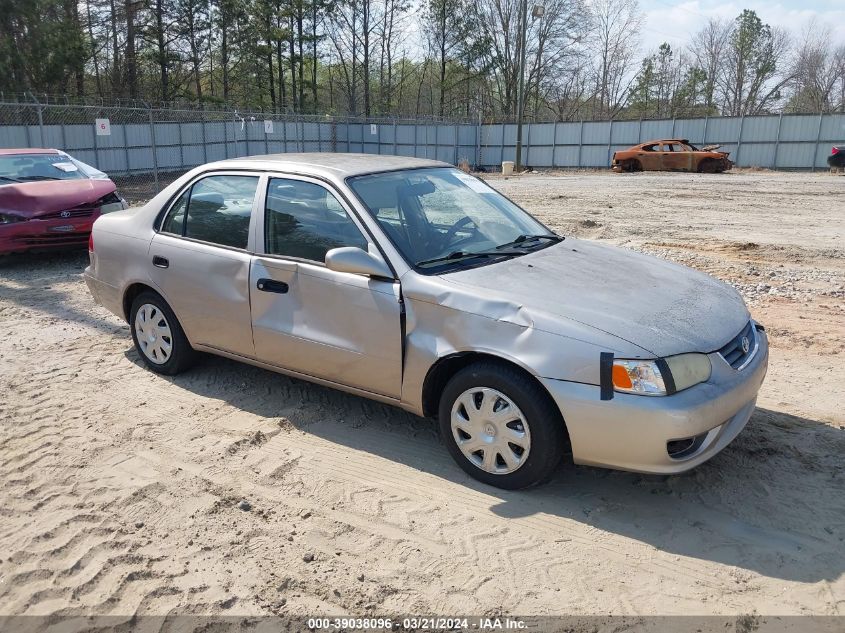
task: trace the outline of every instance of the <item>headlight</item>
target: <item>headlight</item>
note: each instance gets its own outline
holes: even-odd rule
[[[621,392],[643,395],[665,395],[686,389],[709,379],[711,372],[711,365],[708,355],[696,353],[688,353],[657,360],[639,360],[613,359],[612,378],[614,390]]]
[[[0,213],[0,225],[10,224],[22,221],[24,221],[24,218],[15,215],[9,214]]]
[[[681,391],[695,385],[708,380],[711,374],[711,364],[708,355],[697,353],[687,353],[666,358],[665,361],[671,373],[675,386],[675,391]]]
[[[105,214],[122,210],[126,207],[120,202],[115,202],[113,203],[108,203],[100,206],[100,210],[101,214]]]
[[[105,214],[126,209],[128,205],[124,199],[116,192],[113,192],[101,198],[98,202],[101,214]]]
[[[663,378],[655,360],[639,360],[613,359],[612,378],[615,391],[645,395],[666,395],[667,392]]]

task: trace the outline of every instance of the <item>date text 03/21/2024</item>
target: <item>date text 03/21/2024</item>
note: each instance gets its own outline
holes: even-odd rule
[[[401,622],[401,628],[405,630],[430,630],[449,631],[522,630],[526,628],[526,623],[521,619],[493,617],[430,617],[408,617],[400,619],[371,617],[361,618],[308,618],[307,627],[311,630],[335,630],[339,629],[350,630],[358,629],[369,630],[394,630]]]

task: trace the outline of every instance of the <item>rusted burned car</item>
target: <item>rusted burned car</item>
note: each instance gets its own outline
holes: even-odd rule
[[[658,171],[680,171],[710,173],[720,173],[730,169],[734,164],[728,159],[729,153],[718,151],[720,145],[711,145],[700,149],[691,144],[685,139],[667,139],[645,142],[626,150],[614,152],[611,168],[617,172]]]

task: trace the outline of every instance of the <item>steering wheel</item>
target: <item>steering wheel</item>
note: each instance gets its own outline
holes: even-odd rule
[[[447,231],[444,235],[442,243],[444,247],[452,244],[457,231],[464,226],[470,224],[470,223],[475,224],[475,220],[474,220],[468,216],[464,216],[457,220]],[[477,224],[474,231],[478,230]]]

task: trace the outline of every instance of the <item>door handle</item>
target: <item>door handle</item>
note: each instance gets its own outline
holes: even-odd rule
[[[275,280],[264,278],[262,278],[257,281],[257,289],[262,291],[283,294],[287,293],[289,289],[289,285],[287,283]]]
[[[167,258],[156,255],[152,259],[153,265],[160,268],[169,268],[169,261]]]

